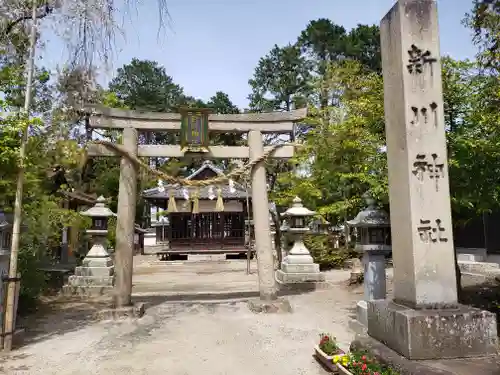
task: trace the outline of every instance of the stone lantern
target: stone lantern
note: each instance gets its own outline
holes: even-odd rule
[[[284,253],[288,253],[291,248],[294,242],[290,240],[290,237],[288,231],[290,227],[287,219],[285,218],[284,218],[280,227],[280,231],[282,235],[282,249]]]
[[[83,265],[91,267],[93,266],[102,267],[106,264],[105,268],[113,264],[108,264],[111,260],[107,251],[108,219],[115,215],[106,205],[106,200],[104,197],[100,196],[97,200],[95,205],[86,211],[81,212],[82,216],[90,217],[92,221],[91,227],[86,231],[92,238],[92,246],[83,261]]]
[[[288,254],[283,260],[281,265],[281,269],[277,271],[277,278],[280,283],[292,283],[315,282],[324,281],[324,276],[319,270],[319,265],[315,263],[304,243],[304,235],[310,230],[307,225],[306,220],[316,213],[304,207],[300,198],[296,196],[291,207],[281,215],[286,218],[288,226],[287,233],[294,240],[293,245]]]
[[[114,214],[106,205],[106,199],[100,196],[97,200],[95,205],[86,211],[81,212],[81,216],[86,216],[92,219],[91,227],[86,231],[92,238],[92,246],[82,262],[82,266],[75,268],[75,275],[70,276],[68,288],[64,288],[70,291],[70,294],[84,294],[97,295],[102,294],[105,290],[113,287],[114,283],[114,267],[113,262],[107,250],[108,221]]]
[[[347,224],[356,229],[356,239],[355,250],[362,253],[362,260],[364,272],[364,296],[365,300],[358,303],[358,319],[363,325],[367,325],[366,309],[367,301],[382,299],[386,299],[386,256],[391,253],[390,223],[389,218],[386,212],[377,208],[375,204],[376,202],[368,193],[363,196],[368,207],[358,213],[354,219],[347,222]]]
[[[325,219],[321,218],[319,218],[311,222],[311,228],[314,233],[319,234],[328,234],[330,231],[330,222]]]
[[[331,229],[331,234],[334,240],[334,247],[338,250],[341,246],[341,239],[343,239],[345,244],[347,242],[345,238],[345,229],[344,225],[337,225],[332,228]]]

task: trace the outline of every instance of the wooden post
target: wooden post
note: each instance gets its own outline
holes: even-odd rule
[[[121,307],[131,305],[133,263],[134,245],[134,226],[136,210],[137,188],[137,168],[126,158],[122,156],[120,170],[116,233],[115,266],[116,277],[115,292],[115,307]],[[123,128],[123,145],[132,155],[137,155],[137,147],[138,137],[137,130],[133,128]]]
[[[20,162],[17,177],[17,182],[14,206],[14,213],[9,270],[9,280],[7,291],[7,295],[5,321],[6,333],[3,349],[9,352],[12,348],[15,319],[17,313],[15,299],[16,285],[12,280],[17,277],[18,260],[18,256],[20,244],[22,213],[22,204],[24,183],[26,147],[29,135],[29,129],[27,128],[22,132],[19,153],[19,158]],[[37,25],[37,13],[38,5],[37,1],[32,0],[32,17],[29,43],[30,43],[28,64],[27,65],[27,76],[24,109],[23,114],[29,118],[31,102],[31,97],[34,66],[36,45]]]
[[[255,238],[257,257],[259,284],[260,299],[266,301],[271,301],[277,299],[277,291],[274,270],[274,262],[270,232],[269,219],[269,208],[266,179],[266,174],[264,162],[260,162],[252,169],[252,193],[253,215],[255,230]],[[251,130],[248,135],[248,142],[250,149],[250,160],[254,160],[262,155],[264,151],[262,136],[261,132],[257,130]]]

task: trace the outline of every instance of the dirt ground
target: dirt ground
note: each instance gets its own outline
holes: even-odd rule
[[[140,256],[135,259],[134,284],[134,299],[149,304],[145,317],[134,321],[94,321],[91,314],[100,306],[57,300],[48,305],[52,311],[31,319],[27,325],[27,346],[0,357],[0,373],[25,375],[44,374],[73,375],[90,373],[94,375],[156,374],[187,375],[202,373],[207,375],[238,374],[280,375],[321,374],[326,373],[312,358],[313,348],[320,333],[325,332],[336,335],[342,347],[347,348],[354,335],[348,328],[348,321],[353,314],[356,301],[362,298],[362,288],[350,289],[345,283],[350,271],[330,271],[325,274],[330,287],[305,294],[287,296],[295,312],[288,314],[252,314],[243,299],[258,295],[256,264],[252,261],[252,274],[246,275],[246,261],[205,260],[171,263],[160,262],[150,256]],[[216,304],[214,300],[227,299]]]

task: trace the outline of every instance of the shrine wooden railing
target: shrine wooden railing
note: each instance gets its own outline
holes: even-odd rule
[[[168,233],[169,246],[171,250],[181,249],[190,250],[222,250],[243,249],[245,244],[244,212],[209,212],[196,214],[188,213],[176,213],[169,215],[170,223]]]

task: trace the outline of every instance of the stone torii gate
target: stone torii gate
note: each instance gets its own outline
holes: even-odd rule
[[[276,158],[291,158],[294,154],[293,144],[277,148],[263,146],[263,133],[288,134],[293,132],[295,122],[302,120],[307,116],[307,109],[284,112],[238,114],[209,114],[205,109],[187,109],[177,113],[166,113],[144,112],[105,108],[100,108],[89,116],[89,126],[93,128],[123,130],[121,148],[134,157],[168,157],[183,158],[186,152],[202,153],[204,159],[244,159],[255,160],[272,151],[269,157]],[[121,156],[117,218],[115,264],[116,277],[115,292],[115,307],[131,306],[133,262],[133,242],[138,173],[136,165],[129,158]],[[268,201],[266,175],[264,161],[260,161],[252,168],[251,175],[254,226],[257,234],[256,241],[260,298],[262,302],[271,302],[277,299],[277,291],[274,270],[274,263],[268,216]],[[138,145],[138,131],[165,132],[181,132],[181,145]],[[248,146],[211,146],[208,142],[208,133],[248,133]],[[102,144],[90,144],[87,149],[88,157],[104,156],[116,157],[117,153]]]

